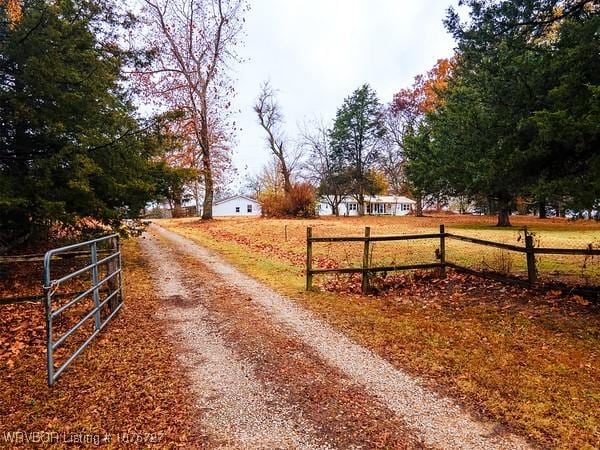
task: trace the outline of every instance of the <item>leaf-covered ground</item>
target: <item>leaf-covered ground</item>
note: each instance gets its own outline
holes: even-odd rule
[[[137,241],[126,241],[124,248],[126,303],[116,318],[66,371],[53,388],[48,388],[46,381],[45,354],[45,329],[42,305],[34,303],[0,306],[0,447],[12,446],[6,441],[11,436],[17,439],[46,439],[62,448],[87,438],[86,446],[93,447],[99,442],[118,449],[129,443],[137,447],[194,448],[204,447],[209,438],[202,431],[198,412],[194,407],[183,370],[177,362],[174,349],[164,330],[164,324],[156,319],[155,314],[159,305],[145,262],[141,258]],[[36,271],[29,275],[30,285],[22,290],[34,292],[39,288],[40,274]],[[24,437],[13,432],[31,433]],[[47,433],[36,438],[35,432]]]
[[[512,427],[544,448],[599,448],[600,442],[600,309],[577,296],[562,296],[556,291],[544,295],[452,273],[444,280],[425,274],[400,274],[385,281],[387,290],[379,296],[363,296],[358,293],[358,280],[319,278],[320,292],[304,293],[303,259],[306,223],[321,227],[321,232],[343,230],[357,235],[366,220],[390,228],[420,230],[413,222],[370,219],[350,221],[217,220],[209,224],[186,221],[159,222],[168,228],[218,252],[246,272],[299,302],[398,366],[427,380],[431,386],[457,399],[473,412],[487,416]],[[545,222],[543,226],[552,245],[560,246],[560,241],[598,239],[597,224],[575,225],[572,230],[566,222]],[[466,226],[471,230],[478,228],[476,223],[454,223],[455,227]],[[336,259],[332,258],[324,264],[336,264]],[[286,224],[288,239],[284,236]]]

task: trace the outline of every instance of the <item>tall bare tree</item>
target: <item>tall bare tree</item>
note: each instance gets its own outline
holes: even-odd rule
[[[340,161],[333,152],[330,143],[330,129],[322,122],[316,122],[309,125],[305,125],[301,133],[301,145],[308,157],[303,165],[305,177],[309,182],[318,187],[318,193],[322,196],[324,201],[330,206],[334,215],[339,215],[339,206],[343,199],[349,192],[349,186],[347,174],[342,166]]]
[[[380,157],[378,164],[380,169],[384,174],[389,186],[389,190],[391,194],[398,195],[406,193],[407,189],[406,180],[404,173],[404,164],[403,143],[405,135],[409,131],[411,124],[407,123],[406,117],[394,111],[392,107],[388,105],[384,110],[383,117],[384,126],[387,131],[384,137],[384,142]]]
[[[273,192],[280,192],[283,188],[284,182],[281,171],[279,161],[274,156],[273,158],[264,164],[260,172],[248,178],[245,188],[254,198],[258,198],[263,193],[268,191]]]
[[[292,156],[288,151],[285,136],[282,129],[283,119],[283,115],[280,107],[276,100],[275,92],[268,82],[264,82],[261,86],[260,92],[254,106],[254,110],[257,114],[259,123],[265,131],[267,135],[267,142],[270,150],[278,161],[281,172],[284,182],[284,193],[289,194],[292,188],[292,171],[298,160],[298,156]]]
[[[226,75],[229,64],[238,59],[235,50],[242,27],[244,13],[247,8],[245,0],[144,0],[145,9],[142,16],[145,26],[143,36],[154,54],[151,66],[147,71],[137,73],[146,93],[156,97],[160,106],[173,110],[183,111],[183,123],[181,130],[186,130],[193,139],[193,145],[189,146],[192,161],[197,164],[204,187],[202,219],[211,219],[216,177],[227,163],[233,130],[230,119],[230,100],[233,90],[231,79]]]

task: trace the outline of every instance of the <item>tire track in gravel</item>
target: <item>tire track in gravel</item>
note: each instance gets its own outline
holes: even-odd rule
[[[155,238],[149,237],[142,240],[142,247],[153,268],[159,293],[164,298],[161,319],[169,322],[171,336],[181,348],[178,356],[188,373],[197,401],[197,405],[203,412],[203,424],[209,428],[220,448],[275,449],[293,448],[308,449],[326,449],[330,447],[316,438],[317,434],[301,421],[294,420],[295,412],[282,403],[256,380],[249,365],[223,341],[218,329],[219,325],[208,309],[185,287],[186,274],[178,263],[172,259],[174,255]]]
[[[169,242],[169,246],[177,252],[199,260],[206,268],[211,277],[223,280],[250,299],[252,304],[261,311],[262,321],[280,329],[292,339],[311,349],[332,368],[345,375],[352,384],[362,387],[405,422],[413,432],[428,445],[442,448],[457,449],[522,449],[530,447],[523,439],[505,432],[493,423],[479,421],[471,417],[453,402],[428,390],[418,380],[393,366],[369,350],[356,344],[287,298],[238,271],[215,254],[201,247],[192,241],[175,233],[153,225],[150,231]]]
[[[185,257],[166,247],[164,242],[147,234],[142,244],[152,258],[163,283],[161,289],[165,299],[166,319],[173,322],[172,329],[179,330],[187,338],[180,356],[188,368],[193,382],[199,381],[198,393],[203,396],[200,405],[206,412],[206,418],[213,434],[234,437],[231,446],[286,448],[387,448],[404,449],[423,448],[422,444],[407,431],[407,427],[394,414],[333,368],[325,364],[315,352],[283,330],[277,330],[268,322],[248,297],[214,274],[194,258]],[[266,400],[259,406],[252,395],[232,395],[221,386],[222,374],[204,372],[200,379],[196,364],[206,364],[204,352],[216,352],[230,360],[239,361],[245,371],[227,368],[224,361],[220,361],[221,367],[227,374],[226,384],[235,386],[240,384],[238,377],[244,376],[243,385],[252,380],[252,390]],[[264,435],[253,438],[247,435],[256,432],[256,422],[268,424],[282,420],[287,426],[286,433],[296,433],[296,439],[277,438],[275,442],[263,443]],[[196,335],[203,329],[221,344],[208,346],[196,336],[189,340],[190,333]],[[238,410],[246,411],[242,416],[260,415],[256,421],[241,422],[235,418]],[[225,414],[218,417],[211,417],[211,412],[218,408],[224,409]],[[271,437],[282,431],[269,426],[272,431],[263,433]],[[246,404],[246,397],[251,398],[251,405]],[[200,358],[193,353],[202,353]]]
[[[178,302],[179,306],[193,308],[195,303],[200,302],[210,313],[209,321],[218,325],[219,334],[225,342],[252,370],[252,375],[281,401],[290,407],[307,424],[308,428],[317,432],[319,440],[339,448],[386,448],[405,449],[424,448],[423,444],[408,430],[406,425],[391,411],[336,369],[326,364],[315,351],[288,333],[287,329],[275,326],[265,319],[263,311],[244,293],[234,288],[225,280],[211,273],[209,269],[194,258],[182,256],[171,249],[164,249],[164,241],[158,244],[163,249],[162,256],[172,262],[176,260],[180,271],[195,275],[183,282],[188,298]]]

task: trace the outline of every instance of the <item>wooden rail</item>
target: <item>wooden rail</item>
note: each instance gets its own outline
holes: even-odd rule
[[[600,256],[600,249],[594,249],[590,243],[586,249],[552,248],[535,248],[532,235],[525,233],[525,246],[520,246],[454,234],[446,232],[444,225],[440,225],[440,233],[433,233],[402,235],[371,236],[370,227],[365,227],[365,236],[314,237],[312,233],[312,227],[307,227],[306,280],[306,290],[310,291],[313,287],[313,278],[314,274],[337,273],[362,273],[361,289],[366,294],[369,290],[369,276],[376,272],[439,268],[443,277],[447,267],[466,273],[496,280],[529,287],[535,287],[537,282],[536,254],[576,255],[585,256]],[[469,243],[522,253],[526,254],[527,270],[527,279],[518,278],[495,272],[471,269],[447,260],[446,256],[446,239],[452,239]],[[437,262],[418,264],[382,266],[370,267],[371,242],[420,240],[421,239],[439,239],[439,247],[434,254]],[[364,242],[361,267],[327,268],[313,268],[313,243],[340,243],[343,242]],[[584,292],[597,292],[593,288]]]
[[[468,237],[451,233],[445,233],[445,236],[449,238],[461,241],[488,246],[507,250],[519,252],[524,252],[527,250],[523,247],[521,247],[514,245],[508,244],[485,240],[477,238]]]
[[[437,238],[441,235],[438,233],[434,233],[430,234],[402,235],[365,236],[357,236],[335,237],[311,237],[311,242],[363,242],[398,241],[409,240],[428,239]],[[366,229],[370,229],[370,227],[366,227]]]

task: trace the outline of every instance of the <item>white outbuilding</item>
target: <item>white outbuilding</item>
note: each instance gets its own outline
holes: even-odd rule
[[[365,196],[365,209],[364,213],[367,215],[384,215],[401,216],[410,214],[414,209],[417,202],[404,196],[384,195],[376,195],[374,196]],[[358,202],[353,196],[348,196],[343,198],[338,208],[340,216],[354,216],[358,215]],[[318,206],[318,214],[322,216],[333,215],[332,209],[326,198],[320,198]]]
[[[213,217],[238,216],[244,217],[255,216],[261,216],[261,211],[260,204],[255,200],[249,197],[241,195],[238,195],[229,197],[216,202],[213,205]]]

